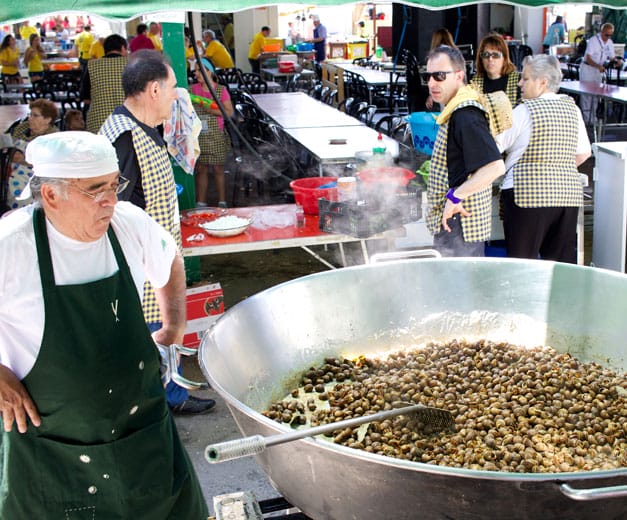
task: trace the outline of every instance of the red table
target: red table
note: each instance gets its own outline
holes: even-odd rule
[[[342,264],[346,265],[343,243],[360,242],[364,261],[369,261],[365,240],[351,236],[326,233],[320,230],[318,216],[305,215],[305,224],[301,227],[296,226],[295,204],[285,204],[283,205],[253,206],[221,210],[217,208],[199,208],[181,212],[182,221],[181,226],[183,245],[183,255],[188,257],[227,253],[245,252],[293,247],[300,247],[330,268],[336,268],[308,247],[314,245],[338,244],[341,254]],[[232,237],[222,238],[211,236],[199,227],[185,224],[186,217],[194,214],[220,212],[228,214],[252,219],[252,224],[245,232]],[[201,236],[201,240],[190,240],[194,235]],[[382,238],[380,235],[369,238]]]

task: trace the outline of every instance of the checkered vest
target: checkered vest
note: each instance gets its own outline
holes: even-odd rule
[[[123,71],[127,63],[127,57],[123,56],[117,57],[107,57],[89,60],[88,65],[89,78],[91,87],[89,111],[88,110],[86,124],[87,130],[93,133],[97,133],[104,122],[117,106],[123,104],[125,98],[121,80]]]
[[[22,140],[28,142],[35,138],[35,136],[31,134],[29,124],[27,120],[19,123],[14,129],[11,133],[13,140]],[[46,135],[52,133],[59,132],[58,128],[56,126],[50,125],[42,135]],[[22,152],[25,150],[21,150]]]
[[[114,114],[107,119],[100,130],[113,144],[123,132],[131,131],[133,143],[141,173],[142,184],[146,206],[145,211],[172,235],[181,250],[180,218],[173,172],[169,156],[166,147],[159,147],[154,141],[133,119],[121,114]],[[144,289],[143,307],[146,323],[153,323],[161,321],[160,313],[151,283],[146,282]]]
[[[559,99],[536,98],[523,101],[529,110],[532,122],[532,129],[529,145],[513,169],[515,203],[519,206],[525,208],[540,207],[562,207],[581,206],[583,202],[583,189],[575,161],[578,131],[577,107],[573,99],[567,96],[560,96]]]
[[[446,200],[446,194],[449,189],[447,158],[448,122],[440,125],[434,146],[427,185],[428,207],[426,223],[429,230],[434,235],[441,231],[441,221]],[[470,196],[463,201],[463,207],[472,214],[468,217],[461,217],[463,237],[466,242],[478,242],[488,240],[491,232],[491,197],[492,189],[491,186]],[[476,106],[485,112],[484,106],[475,101],[464,101],[455,110],[470,106]]]
[[[520,80],[520,73],[516,71],[512,71],[508,76],[506,88],[505,92],[512,106],[515,107],[518,101],[518,84]],[[476,74],[469,83],[476,87],[479,92],[483,92],[485,76]]]

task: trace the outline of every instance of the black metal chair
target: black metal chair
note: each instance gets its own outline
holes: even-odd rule
[[[308,95],[316,99],[320,100],[321,96],[321,92],[324,85],[320,82],[315,82],[312,86],[308,91]]]
[[[53,92],[51,89],[50,84],[45,80],[43,79],[32,82],[30,89],[26,89],[22,94],[23,100],[26,104],[36,99],[43,98],[49,99],[53,101],[55,100]]]
[[[19,124],[28,120],[28,116],[23,118],[19,118],[12,122],[10,126],[6,129],[4,133],[7,134],[12,134],[15,129]]]
[[[336,103],[338,92],[336,89],[332,89],[334,90],[330,90],[328,94],[324,100],[324,102],[330,106],[334,106]]]
[[[376,105],[367,105],[366,110],[360,115],[360,119],[369,127],[374,127],[375,123],[374,122],[374,117],[377,112],[378,108]]]
[[[289,151],[290,145],[283,136],[278,128],[274,123],[254,117],[248,117],[246,110],[250,108],[236,104],[234,121],[236,121],[238,133],[232,128],[228,128],[233,146],[234,159],[233,206],[237,205],[239,192],[243,190],[247,196],[256,182],[258,195],[263,198],[267,187],[270,195],[281,196],[286,193],[290,180],[297,177],[301,169],[294,157],[295,153]]]
[[[243,101],[241,101],[235,104],[235,108],[239,114],[246,118],[251,119],[262,121],[266,119],[265,115],[258,106],[254,103]]]
[[[356,101],[361,101],[365,102],[370,103],[373,98],[374,89],[367,83],[364,77],[358,74],[352,74],[350,82],[350,96],[355,98]]]
[[[567,79],[579,81],[580,63],[572,62],[568,62],[567,65],[568,74],[568,78]]]
[[[8,184],[11,171],[12,158],[16,150],[14,147],[5,147],[0,149],[0,215],[3,214],[10,209],[7,202],[9,185]]]
[[[523,62],[525,57],[533,55],[533,50],[529,45],[509,45],[508,48],[510,55],[510,59],[516,67],[518,71],[521,71],[523,67]]]
[[[240,68],[225,68],[223,69],[216,69],[215,73],[218,79],[218,82],[226,86],[232,85],[240,83],[240,78],[243,73]]]
[[[351,110],[348,114],[362,121],[364,115],[367,111],[369,106],[367,101],[361,101],[359,102],[354,102],[351,106]]]
[[[252,94],[266,93],[268,91],[268,87],[267,83],[259,74],[253,73],[241,73],[240,78],[239,89],[245,88],[245,90]]]
[[[403,49],[400,56],[401,63],[406,65],[406,81],[407,103],[407,109],[409,113],[424,110],[425,102],[429,94],[427,86],[423,84],[420,75],[420,64],[416,56],[410,50]]]
[[[286,84],[286,92],[296,92],[298,89],[298,82],[300,77],[300,73],[294,73],[288,80]]]
[[[337,106],[338,110],[342,111],[348,114],[350,113],[351,107],[354,101],[354,98],[350,97],[346,97],[341,101],[339,102]]]
[[[378,120],[374,127],[376,131],[384,134],[390,137],[396,135],[400,128],[404,128],[407,124],[402,115],[397,115],[391,114],[382,117]]]

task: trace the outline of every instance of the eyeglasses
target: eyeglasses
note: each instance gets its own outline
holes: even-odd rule
[[[44,117],[43,115],[38,113],[30,112],[28,115],[28,117],[38,118],[40,117]]]
[[[480,57],[483,59],[488,59],[490,58],[495,59],[499,59],[503,57],[503,53],[499,51],[492,52],[484,51],[480,53]]]
[[[437,82],[441,82],[445,80],[448,74],[452,73],[457,71],[450,70],[452,71],[442,71],[428,72],[424,72],[420,73],[422,79],[426,84],[432,77]]]
[[[613,33],[602,33],[600,34],[604,37],[611,38],[613,35]]]
[[[117,195],[126,189],[130,181],[125,178],[120,176],[117,183],[111,187],[102,189],[94,192],[87,191],[72,183],[71,186],[84,195],[91,198],[96,202],[101,202],[105,197],[111,193]]]

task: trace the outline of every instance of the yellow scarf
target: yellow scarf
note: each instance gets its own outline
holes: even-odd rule
[[[456,95],[445,105],[444,109],[436,121],[439,126],[447,122],[456,108],[463,102],[470,101],[476,101],[480,103],[479,94],[475,89],[468,85],[465,85],[459,89]]]
[[[455,96],[446,106],[436,121],[439,125],[447,123],[455,109],[463,102],[470,101],[475,101],[482,105],[488,115],[491,135],[495,136],[512,127],[512,106],[505,92],[501,91],[485,94],[480,92],[470,85],[465,85],[459,89]]]

